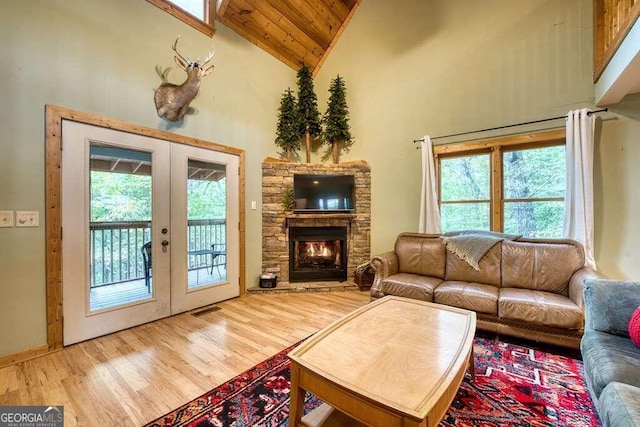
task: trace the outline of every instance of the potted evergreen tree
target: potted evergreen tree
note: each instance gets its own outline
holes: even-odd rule
[[[348,147],[352,141],[349,124],[348,111],[346,100],[346,88],[344,80],[338,75],[331,83],[329,91],[330,93],[327,109],[323,118],[324,129],[323,136],[325,143],[332,146],[332,151],[333,163],[339,163],[339,146]]]
[[[283,94],[279,109],[275,144],[285,152],[287,161],[290,162],[292,151],[296,151],[301,148],[300,137],[301,139],[300,128],[300,119],[296,105],[296,101],[290,87]]]
[[[305,136],[306,159],[306,163],[311,163],[311,138],[320,136],[322,131],[321,127],[320,114],[317,107],[317,98],[314,90],[314,86],[311,71],[305,64],[297,73],[298,83],[298,111],[300,118],[300,134]]]

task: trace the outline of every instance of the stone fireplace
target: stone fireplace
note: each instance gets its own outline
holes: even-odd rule
[[[263,208],[262,215],[263,247],[262,266],[263,272],[275,273],[278,277],[278,286],[292,282],[340,281],[353,282],[355,267],[370,260],[370,210],[371,204],[370,181],[370,168],[365,161],[337,164],[311,164],[289,163],[274,159],[266,159],[262,166],[262,190]],[[340,175],[353,175],[355,179],[355,210],[347,213],[333,212],[301,213],[286,211],[283,205],[285,191],[293,186],[293,178],[295,174]]]

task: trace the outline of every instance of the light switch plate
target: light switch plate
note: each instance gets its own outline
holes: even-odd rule
[[[0,211],[0,228],[5,227],[12,227],[14,226],[14,222],[13,211]]]
[[[39,212],[35,211],[16,211],[16,227],[39,227]]]

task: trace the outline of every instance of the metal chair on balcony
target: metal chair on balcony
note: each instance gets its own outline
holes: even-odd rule
[[[148,290],[150,292],[151,278],[150,272],[152,267],[152,255],[151,242],[146,242],[141,248],[143,259],[144,267],[145,283]]]
[[[226,269],[226,244],[219,244],[215,243],[211,245],[211,274],[213,274],[213,267],[215,266],[217,270],[220,277],[222,277],[219,267],[222,266]],[[222,259],[222,262],[219,261]],[[215,261],[218,260],[218,262]]]

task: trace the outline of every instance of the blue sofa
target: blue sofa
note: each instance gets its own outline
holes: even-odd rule
[[[604,426],[621,427],[640,427],[640,349],[633,344],[628,334],[628,324],[633,312],[640,304],[640,282],[626,282],[598,279],[585,280],[584,298],[585,308],[585,331],[581,341],[581,346],[586,382],[601,419]]]

